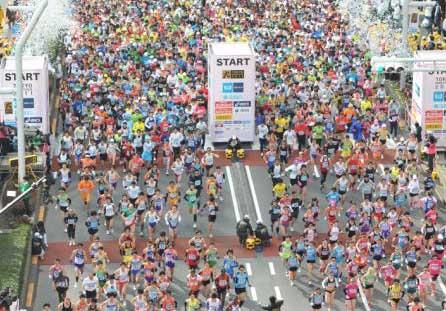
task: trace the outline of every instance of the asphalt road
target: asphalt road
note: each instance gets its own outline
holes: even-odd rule
[[[224,200],[221,202],[214,233],[215,239],[221,242],[217,245],[221,255],[230,247],[235,247],[240,262],[248,265],[248,269],[253,287],[249,291],[250,302],[245,306],[246,310],[258,310],[258,303],[265,303],[270,295],[275,295],[283,298],[285,302],[283,310],[287,311],[302,310],[309,310],[308,297],[313,290],[313,286],[309,286],[305,266],[298,276],[298,283],[296,287],[291,287],[285,275],[285,270],[277,254],[277,250],[271,249],[263,253],[247,252],[237,248],[235,236],[235,225],[238,217],[248,214],[253,221],[261,217],[265,224],[269,224],[268,204],[272,201],[271,181],[264,166],[245,166],[238,163],[224,169],[227,175],[224,191]],[[48,258],[59,257],[66,260],[70,253],[60,211],[55,209],[53,204],[47,210],[45,222],[50,246]],[[39,266],[39,276],[33,310],[39,310],[44,302],[50,302],[53,307],[57,304],[56,294],[52,291],[48,278],[48,268],[51,263],[49,259]],[[73,202],[73,206],[80,217],[77,233],[77,241],[85,241],[89,239],[84,224],[86,217],[76,189],[76,180],[69,187],[69,194]],[[186,296],[185,287],[185,277],[188,272],[182,261],[178,261],[175,279],[174,293],[181,307]],[[386,301],[384,285],[380,283],[375,292],[373,310],[388,310],[389,306]],[[187,238],[193,236],[192,217],[183,209],[182,214],[183,221],[180,228],[180,236]],[[99,236],[105,242],[113,245],[122,229],[121,221],[115,221],[115,235],[106,235],[104,226],[100,227]],[[317,197],[321,202],[325,202],[325,196],[319,189],[319,180],[315,180],[309,185],[308,198]],[[430,298],[427,310],[440,310],[440,302],[443,296],[438,293],[436,299]],[[336,295],[336,310],[344,310],[342,288],[339,288]],[[206,234],[207,216],[203,216],[199,219],[198,226]],[[171,176],[165,176],[163,172],[160,182],[160,188],[164,190]],[[326,232],[327,223],[321,218],[317,226],[318,232]],[[66,262],[65,270],[74,282],[74,268]],[[356,191],[350,191],[347,199],[359,200],[359,193]],[[120,184],[118,188],[113,194],[116,203],[121,196],[122,188]],[[316,272],[313,283],[319,286],[323,276]],[[78,289],[70,288],[69,296],[76,299],[79,294]],[[296,232],[303,232],[303,224],[300,219],[295,226]],[[358,301],[357,310],[365,310],[361,301]],[[329,176],[327,186],[334,182],[334,176]],[[160,222],[162,230],[166,229],[164,222]],[[186,188],[186,184],[183,180],[182,189]],[[200,201],[205,202],[205,193]],[[53,186],[54,192],[58,186]],[[116,261],[110,267],[116,266]],[[92,202],[96,201],[94,196]]]

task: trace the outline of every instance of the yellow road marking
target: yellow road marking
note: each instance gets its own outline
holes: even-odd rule
[[[44,220],[45,208],[42,206],[41,206],[38,213],[38,221],[42,221]]]
[[[57,118],[53,118],[52,120],[51,129],[52,133],[55,133],[56,128]]]
[[[28,284],[26,300],[26,307],[32,307],[33,298],[34,284],[33,282],[29,283]]]
[[[55,106],[55,107],[58,111],[60,104],[60,97],[56,95]]]

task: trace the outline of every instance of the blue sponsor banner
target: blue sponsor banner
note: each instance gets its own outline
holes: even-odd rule
[[[31,124],[35,124],[42,123],[42,117],[25,117],[24,120],[25,123]]]
[[[446,101],[445,99],[446,97],[446,93],[442,91],[437,91],[433,93],[433,101],[436,102],[442,102]]]
[[[244,91],[244,86],[242,82],[236,82],[238,83],[233,83],[233,92],[236,93],[243,93]]]
[[[234,101],[234,107],[249,107],[251,106],[251,102],[249,101]]]
[[[33,109],[34,107],[34,98],[24,98],[23,101],[23,105],[24,109]]]
[[[233,83],[223,83],[222,88],[222,92],[225,93],[233,93]]]

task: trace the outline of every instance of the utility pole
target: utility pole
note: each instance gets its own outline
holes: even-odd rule
[[[18,179],[19,183],[23,182],[25,175],[25,146],[24,123],[23,93],[23,77],[22,79],[23,71],[22,65],[23,57],[23,49],[30,35],[34,29],[48,4],[48,0],[42,0],[39,4],[34,13],[29,24],[24,31],[17,43],[15,47],[16,75],[16,107],[18,154]]]

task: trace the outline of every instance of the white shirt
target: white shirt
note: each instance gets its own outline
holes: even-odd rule
[[[169,138],[169,141],[173,148],[174,147],[179,147],[181,146],[181,142],[183,139],[184,138],[182,133],[178,132],[176,133],[172,133]]]
[[[261,124],[259,125],[258,126],[258,134],[260,139],[264,139],[268,133],[269,132],[268,128],[265,124]]]
[[[285,131],[284,134],[283,134],[286,139],[287,146],[288,145],[293,145],[295,141],[296,137],[296,134],[294,130],[293,129],[289,129]]]
[[[85,278],[82,283],[82,285],[85,291],[94,291],[97,289],[98,285],[98,280],[96,276],[94,276],[93,279],[90,279],[90,277]]]
[[[114,211],[114,204],[112,203],[105,203],[104,206],[104,215],[108,217],[110,217],[114,216],[115,212]]]
[[[127,189],[127,191],[129,198],[134,199],[136,199],[141,191],[140,187],[136,185],[134,186],[129,186]]]

